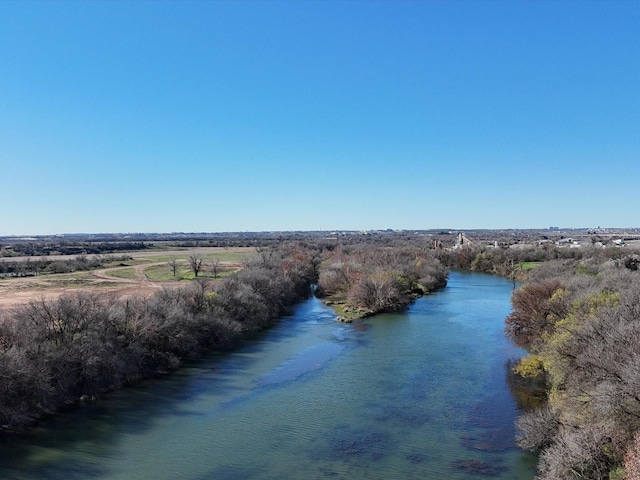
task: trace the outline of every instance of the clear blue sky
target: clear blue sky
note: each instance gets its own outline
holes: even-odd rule
[[[88,232],[194,232],[283,230],[588,227],[640,227],[640,1],[226,1],[2,1],[0,10],[0,235]]]

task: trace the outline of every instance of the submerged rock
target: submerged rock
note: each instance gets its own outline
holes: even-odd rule
[[[497,475],[504,470],[504,467],[494,465],[474,459],[470,459],[466,460],[461,460],[455,461],[450,464],[457,469],[464,470],[470,473],[488,476],[493,476]]]

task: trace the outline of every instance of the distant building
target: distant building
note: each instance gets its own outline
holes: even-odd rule
[[[572,238],[561,238],[556,242],[559,247],[579,248],[583,245],[577,240]]]
[[[464,246],[473,245],[474,242],[469,239],[463,232],[459,232],[456,239],[456,242],[453,248],[461,248]]]

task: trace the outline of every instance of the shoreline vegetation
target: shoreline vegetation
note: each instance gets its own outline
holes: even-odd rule
[[[635,258],[628,257],[619,261],[594,257],[584,257],[570,261],[549,261],[535,269],[512,298],[513,310],[506,320],[506,335],[529,353],[515,365],[514,372],[531,384],[543,386],[547,394],[545,399],[519,418],[517,443],[522,448],[540,453],[539,480],[586,478],[597,480],[640,479],[640,276]]]
[[[429,250],[415,246],[405,245],[393,247],[364,246],[346,247],[340,246],[325,253],[320,271],[316,295],[335,311],[340,322],[351,323],[380,313],[403,310],[417,298],[436,289],[445,287],[447,282],[447,270]]]

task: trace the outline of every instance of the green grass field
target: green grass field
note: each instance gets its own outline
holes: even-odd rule
[[[126,267],[107,271],[106,274],[113,277],[127,279],[135,279],[135,269],[132,267]]]
[[[178,260],[177,271],[176,277],[173,274],[173,270],[168,264],[160,265],[154,265],[149,267],[144,270],[146,277],[153,282],[167,282],[185,280],[191,280],[195,279],[193,272],[189,267],[187,262]],[[213,274],[204,267],[203,269],[199,274],[199,278],[214,278]],[[231,274],[236,269],[226,269],[218,272],[217,278],[223,278]]]
[[[240,263],[245,261],[255,255],[255,252],[247,251],[238,252],[236,251],[220,251],[216,252],[206,252],[201,254],[197,252],[194,252],[205,260],[205,262],[211,262],[217,260],[223,262],[233,262]],[[169,255],[161,254],[134,258],[135,262],[146,263],[167,262],[174,258],[180,262],[188,262],[190,256],[195,253],[192,251],[184,251],[186,252],[175,255]]]
[[[172,269],[167,263],[163,265],[154,265],[149,267],[144,270],[145,275],[150,281],[157,282],[177,281],[184,278],[183,274],[187,273],[191,273],[185,265],[178,264],[177,275],[174,277]]]
[[[529,270],[538,266],[543,262],[523,262],[520,264],[520,268],[523,270]]]

